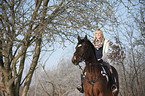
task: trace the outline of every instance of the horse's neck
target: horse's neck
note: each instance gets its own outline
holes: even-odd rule
[[[89,57],[88,55],[85,61],[88,63],[97,63],[97,61],[94,51],[93,53],[93,48],[89,50]]]
[[[89,63],[86,63],[86,77],[91,81],[92,81],[96,80],[97,76],[98,78],[101,73],[101,65],[96,63],[96,64],[95,66],[93,62],[93,64]]]
[[[86,60],[86,70],[88,72],[88,74],[90,74],[94,76],[97,76],[101,72],[101,65],[98,63],[97,59],[96,59],[95,54],[92,53],[91,55],[89,56],[89,58]],[[91,52],[91,51],[90,51]],[[94,74],[94,75],[93,74]]]
[[[91,75],[95,77],[99,75],[97,74],[100,74],[101,70],[101,65],[97,62],[96,58],[94,58],[90,59],[87,63],[86,61],[86,70],[88,75],[89,73],[89,77]]]
[[[101,71],[101,65],[100,64],[96,62],[97,63],[86,63],[86,71],[91,74],[99,74]]]

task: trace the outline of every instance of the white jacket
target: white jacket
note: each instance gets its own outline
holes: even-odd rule
[[[105,39],[103,47],[103,54],[102,52],[103,56],[102,57],[103,61],[108,61],[108,55],[107,57],[109,47],[109,43],[110,39]]]

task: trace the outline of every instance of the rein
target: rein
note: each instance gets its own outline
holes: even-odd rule
[[[101,72],[99,75],[93,82],[92,80],[92,76],[90,73],[91,76],[91,81],[86,75],[85,73],[84,75],[84,71],[83,74],[82,74],[85,79],[86,77],[87,82],[91,85],[92,85],[92,90],[93,96],[95,96],[94,93],[93,88],[96,81],[101,77]],[[78,65],[81,70],[82,72],[83,70],[81,66],[79,65]],[[91,66],[92,65],[92,63],[88,64]],[[91,68],[90,66],[90,72],[91,74]],[[84,70],[85,70],[85,69],[84,68]]]
[[[86,78],[87,82],[91,85],[92,85],[92,90],[93,96],[94,96],[93,88],[96,81],[101,77],[101,72],[99,75],[93,82],[91,72],[91,67],[90,68],[91,81],[84,73],[83,71],[83,77]],[[76,52],[75,51],[75,55],[80,57],[83,62],[85,60],[83,59],[87,50],[88,50],[88,46],[87,49],[85,51],[82,55],[82,56]],[[90,63],[86,61],[85,62],[87,63],[91,66],[93,64],[97,64],[95,63]],[[82,72],[83,70],[83,69],[80,65],[79,63],[78,67],[79,65],[79,70],[80,68]]]

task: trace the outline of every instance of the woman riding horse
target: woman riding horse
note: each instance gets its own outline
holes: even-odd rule
[[[74,55],[72,59],[72,62],[76,65],[80,64],[78,63],[84,60],[86,65],[85,70],[85,74],[86,72],[85,76],[83,73],[81,77],[82,84],[81,85],[83,86],[81,90],[81,91],[86,93],[84,94],[87,96],[117,96],[119,91],[118,89],[117,92],[113,95],[111,88],[112,90],[112,84],[108,83],[107,78],[103,76],[101,72],[102,70],[102,65],[100,64],[104,64],[103,60],[98,60],[97,56],[98,54],[96,56],[96,49],[92,43],[87,39],[87,35],[84,39],[80,39],[80,37],[78,37],[78,43],[76,47],[76,53],[75,51]],[[115,68],[111,66],[112,70],[112,71],[114,74],[116,79],[117,87],[119,90],[119,85],[118,76],[117,72]],[[98,45],[100,45],[99,43]],[[84,71],[83,72],[84,74]]]
[[[95,47],[96,49],[95,48],[96,54],[96,59],[100,62],[107,61],[108,57],[107,59],[107,55],[109,46],[109,39],[104,39],[104,37],[102,31],[99,29],[95,31],[94,39],[92,43]],[[112,78],[110,79],[112,79],[112,83],[113,83],[111,88],[113,93],[114,93],[118,90],[117,89],[114,78],[114,74],[113,74],[111,66],[110,67],[109,63],[101,63],[103,64],[109,68],[111,73]],[[81,86],[78,86],[76,89],[76,91],[83,93],[84,91],[83,90],[83,86],[82,88],[83,82],[82,83],[83,79],[83,74],[81,74],[81,79],[82,77],[81,82]],[[83,73],[85,72],[80,72]]]

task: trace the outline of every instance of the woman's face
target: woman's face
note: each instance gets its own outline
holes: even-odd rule
[[[102,39],[102,32],[100,31],[96,31],[95,33],[95,37],[98,39]]]

